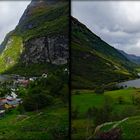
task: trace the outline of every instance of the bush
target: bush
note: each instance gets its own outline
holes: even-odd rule
[[[98,110],[96,107],[92,107],[91,109],[90,107],[86,113],[86,116],[89,118],[94,118],[94,117]]]
[[[105,89],[110,91],[115,90],[122,89],[124,87],[120,86],[122,87],[117,86],[117,83],[115,82],[111,83],[109,83],[109,84],[105,86]]]
[[[119,104],[123,104],[124,100],[123,97],[119,96],[118,98],[118,102]]]
[[[25,112],[24,106],[21,104],[17,107],[17,111],[21,114],[24,114]]]
[[[136,93],[132,95],[132,103],[136,105],[140,105],[140,94],[138,93]]]
[[[104,88],[102,87],[98,87],[95,89],[95,93],[99,94],[103,94],[104,92]]]
[[[75,91],[74,94],[76,95],[80,95],[80,91]]]
[[[76,119],[80,116],[79,115],[78,107],[74,107],[76,108],[72,108],[71,113],[71,117],[72,119]]]
[[[112,99],[110,97],[106,96],[105,99],[104,103],[103,104],[102,108],[98,108],[94,111],[97,111],[93,113],[95,113],[94,116],[94,123],[97,125],[101,124],[105,122],[110,121],[110,117],[112,110]]]
[[[101,140],[120,140],[121,138],[122,133],[121,129],[117,128],[113,128],[115,129],[112,129],[106,132],[101,132],[97,135],[96,139]]]
[[[54,140],[67,140],[68,138],[68,127],[66,126],[55,126],[55,127],[51,129],[51,133]]]
[[[26,111],[32,111],[40,109],[46,107],[47,105],[51,105],[53,101],[53,97],[51,95],[50,96],[48,91],[43,91],[39,88],[32,88],[34,89],[29,89],[28,93],[26,95],[23,99],[23,105]]]
[[[68,103],[69,99],[69,88],[67,84],[64,84],[62,88],[59,92],[60,97],[61,99],[64,103]]]

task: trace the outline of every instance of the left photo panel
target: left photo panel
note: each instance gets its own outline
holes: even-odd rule
[[[0,20],[0,140],[20,140],[18,139],[27,140],[69,140],[69,76],[69,26],[70,4],[69,0],[39,0],[17,1],[12,1],[0,1],[0,14],[1,12]]]

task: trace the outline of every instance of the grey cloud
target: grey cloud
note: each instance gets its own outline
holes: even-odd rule
[[[137,43],[140,39],[140,15],[139,17],[140,9],[140,2],[124,2],[118,1],[120,2],[110,1],[105,1],[107,2],[101,1],[100,2],[94,1],[86,1],[88,2],[82,1],[79,2],[77,1],[73,2],[72,3],[72,15],[77,18],[86,25],[90,29],[108,43],[112,45],[117,48],[125,50],[126,52],[133,53],[139,55],[140,55],[140,45]]]
[[[12,2],[8,1],[0,1],[0,14],[1,12],[0,21],[0,45],[1,43],[4,39],[4,38],[8,32],[9,32],[15,28],[19,21],[19,20],[27,6],[30,2],[31,1],[10,1]]]

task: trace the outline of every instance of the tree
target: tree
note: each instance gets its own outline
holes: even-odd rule
[[[69,88],[67,84],[64,84],[62,88],[59,92],[60,97],[64,103],[68,103],[69,97]]]
[[[71,111],[71,117],[72,119],[76,119],[80,116],[79,115],[78,107],[73,107]]]
[[[24,98],[23,99],[23,105],[25,109],[25,110],[30,111],[32,111],[40,109],[46,107],[47,105],[51,105],[53,101],[53,97],[51,95],[50,96],[48,91],[43,91],[39,88],[38,87],[34,88],[32,90],[32,88],[27,91],[28,92]]]

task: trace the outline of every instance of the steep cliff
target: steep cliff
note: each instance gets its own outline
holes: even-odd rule
[[[28,68],[34,65],[40,65],[38,66],[44,65],[43,68],[47,70],[47,65],[63,65],[68,63],[69,53],[68,41],[69,21],[69,10],[68,1],[66,0],[37,0],[39,1],[33,0],[26,9],[18,24],[14,30],[8,34],[1,45],[2,46],[1,50],[0,61],[0,72],[10,72],[14,73],[15,69],[25,68],[24,67]]]

